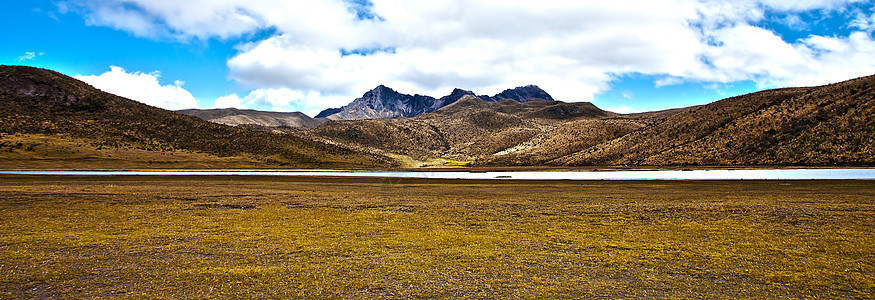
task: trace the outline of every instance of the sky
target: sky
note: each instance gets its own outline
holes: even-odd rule
[[[31,66],[55,70],[84,81],[100,89],[165,109],[233,107],[277,111],[301,111],[311,116],[326,108],[343,106],[381,83],[403,93],[442,97],[456,87],[491,96],[508,88],[536,84],[558,99],[566,102],[589,101],[604,109],[619,112],[640,112],[697,105],[768,88],[822,85],[875,74],[875,0],[617,0],[613,1],[517,0],[59,0],[18,0],[0,2],[0,64]]]

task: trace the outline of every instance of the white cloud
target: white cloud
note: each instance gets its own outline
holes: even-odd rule
[[[809,55],[809,60],[813,61],[803,72],[789,76],[786,80],[791,85],[795,86],[824,84],[834,82],[838,78],[851,78],[872,75],[875,67],[875,41],[870,34],[862,32],[856,32],[847,37],[829,37],[813,36],[803,40],[801,45],[797,45],[798,51]]]
[[[340,97],[326,97],[317,92],[313,92],[306,94],[299,91],[283,88],[278,88],[274,89],[257,89],[252,91],[246,96],[242,98],[236,94],[231,94],[217,98],[214,102],[213,108],[226,108],[253,109],[251,108],[279,111],[302,111],[310,116],[314,116],[324,109],[324,105],[335,107],[339,107],[348,103],[350,98]]]
[[[721,41],[720,45],[706,47],[704,58],[709,62],[700,69],[692,69],[682,77],[699,80],[726,83],[745,80],[752,80],[763,86],[805,86],[826,84],[875,73],[875,42],[869,34],[862,32],[855,32],[846,37],[837,37],[811,36],[792,44],[784,41],[773,32],[746,24],[714,31],[714,39]]]
[[[872,32],[875,31],[875,14],[867,15],[861,12],[858,12],[855,19],[850,22],[849,27],[868,32]]]
[[[808,30],[810,28],[809,24],[805,23],[800,16],[796,15],[788,15],[777,21],[787,26],[791,29],[798,31]]]
[[[690,73],[689,77],[699,78],[711,81],[726,82],[749,79],[787,78],[804,69],[806,64],[811,63],[806,59],[805,55],[770,31],[761,28],[748,25],[740,25],[718,30],[713,33],[713,37],[720,42],[720,45],[707,48],[705,56],[710,62],[710,67],[703,70],[691,70],[696,73]]]
[[[356,95],[379,84],[386,84],[400,90],[439,96],[455,87],[473,89],[481,93],[495,93],[509,87],[536,83],[562,99],[571,100],[588,100],[595,93],[606,89],[612,77],[607,73],[640,72],[680,72],[687,66],[698,64],[695,54],[699,43],[697,34],[688,29],[686,19],[696,15],[693,7],[680,1],[664,3],[640,3],[641,10],[631,10],[623,3],[591,4],[571,4],[555,1],[539,4],[534,10],[530,2],[514,1],[459,3],[451,1],[416,3],[384,0],[374,2],[374,10],[385,22],[365,21],[365,27],[370,28],[372,42],[357,45],[378,44],[395,47],[393,52],[380,52],[365,56],[355,55],[342,56],[340,51],[345,45],[304,40],[293,34],[282,34],[243,47],[241,53],[228,61],[232,78],[253,87],[284,87],[305,91],[318,91],[328,94]],[[647,22],[649,26],[643,27],[637,22]]]
[[[39,56],[45,55],[44,54],[44,52],[37,53],[35,52],[25,52],[25,54],[21,56],[17,57],[19,61],[23,61],[32,60]]]
[[[755,26],[771,12],[778,12],[797,29],[805,28],[793,14],[819,9],[838,10],[857,0],[665,0],[575,1],[553,0],[531,1],[522,0],[438,1],[373,0],[369,12],[379,16],[373,19],[357,19],[357,6],[348,1],[270,0],[94,0],[67,4],[86,14],[91,23],[122,29],[141,36],[170,36],[176,38],[228,38],[272,27],[278,34],[237,47],[240,52],[227,61],[232,79],[256,91],[245,97],[230,95],[217,103],[304,109],[333,106],[333,99],[351,99],[382,83],[404,92],[442,96],[456,86],[485,94],[495,93],[505,88],[535,83],[563,101],[591,100],[594,95],[612,88],[609,83],[620,75],[632,73],[657,76],[659,86],[687,82],[731,82],[751,79],[764,86],[829,83],[875,72],[872,35],[857,33],[844,36],[812,36],[798,41],[785,41],[773,31]],[[847,26],[862,31],[872,30],[869,16],[863,16]],[[342,50],[383,49],[366,55],[342,55]]]
[[[194,108],[198,107],[196,100],[188,91],[183,88],[184,82],[176,80],[173,84],[161,85],[159,81],[160,76],[160,72],[145,73],[139,72],[128,73],[123,68],[116,66],[111,66],[109,71],[99,75],[90,75],[86,76],[78,75],[74,77],[104,91],[144,103],[150,105],[171,110]]]

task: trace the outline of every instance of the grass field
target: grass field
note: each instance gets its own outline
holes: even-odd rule
[[[543,182],[253,177],[74,177],[0,176],[0,298],[569,298],[874,298],[875,288],[875,181],[733,181]]]

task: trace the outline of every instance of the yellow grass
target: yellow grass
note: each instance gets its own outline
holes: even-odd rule
[[[518,182],[262,177],[74,177],[0,176],[0,298],[352,298],[763,298],[872,298],[875,287],[875,181],[782,181]]]
[[[0,169],[9,170],[33,170],[106,169],[111,170],[130,169],[250,169],[268,167],[276,167],[253,158],[240,156],[223,157],[202,153],[176,149],[163,151],[151,151],[128,146],[106,146],[95,140],[78,138],[65,134],[0,134]]]

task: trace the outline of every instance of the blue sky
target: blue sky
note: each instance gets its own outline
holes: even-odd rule
[[[402,92],[441,96],[457,87],[485,94],[535,83],[562,101],[591,101],[603,108],[626,113],[696,105],[767,88],[824,84],[875,74],[875,1],[806,0],[800,1],[752,0],[723,1],[719,0],[585,1],[468,1],[334,0],[312,1],[225,0],[201,1],[153,0],[3,1],[0,22],[4,42],[0,50],[0,64],[45,67],[76,77],[106,91],[168,109],[230,107],[303,112],[313,115],[324,108],[341,106],[381,83]]]

